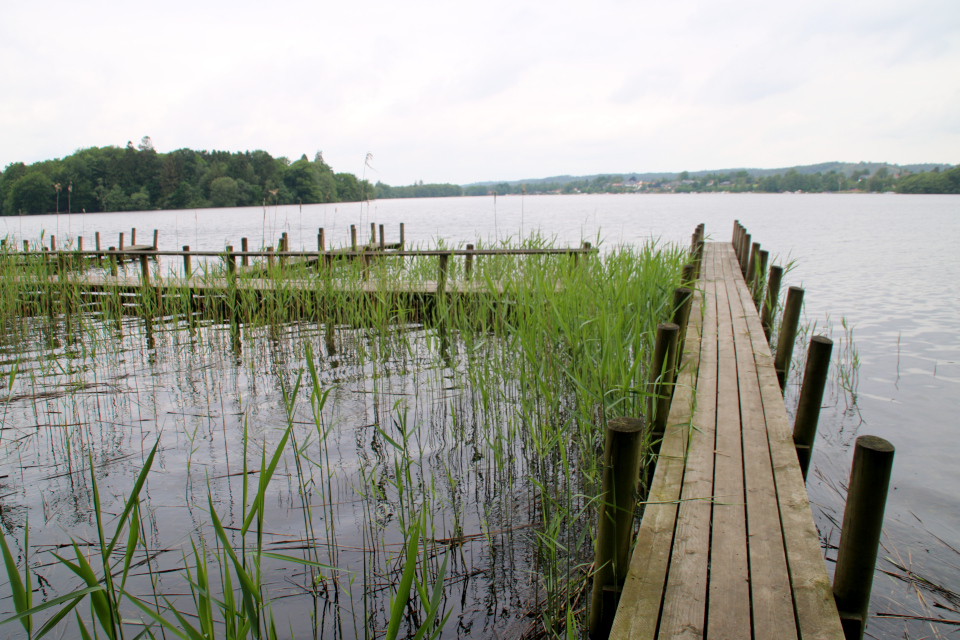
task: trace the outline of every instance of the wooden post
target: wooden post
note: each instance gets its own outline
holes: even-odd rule
[[[895,449],[891,443],[877,436],[859,436],[856,441],[833,584],[833,591],[846,640],[861,640],[865,629],[872,585],[883,522],[885,506]]]
[[[232,278],[236,276],[236,257],[234,253],[234,248],[232,245],[228,245],[225,247],[226,253],[226,266],[228,275]]]
[[[758,257],[758,254],[761,244],[753,241],[747,265],[746,278],[746,282],[748,289],[752,291],[756,274],[756,269]]]
[[[249,256],[245,254],[249,251],[249,247],[248,238],[244,237],[241,240],[241,250],[244,254],[241,258],[241,263],[243,267],[249,266]]]
[[[83,237],[81,236],[77,238],[77,251],[82,253],[83,249]]]
[[[801,287],[789,287],[786,299],[778,340],[774,364],[782,392],[784,390],[791,363],[792,353],[798,328],[804,291]]]
[[[286,261],[286,257],[281,255],[289,250],[288,237],[288,232],[283,232],[279,242],[279,249],[281,256],[279,258],[279,264],[282,270],[285,265]]]
[[[694,282],[694,274],[696,266],[692,263],[688,263],[683,266],[682,270],[681,279],[681,286],[685,287],[689,285]]]
[[[189,245],[184,245],[182,249],[184,253],[183,258],[184,272],[184,276],[185,280],[190,278],[192,274],[191,263],[191,256],[189,253],[190,249]]]
[[[738,232],[739,224],[739,220],[734,220],[733,225],[733,234],[732,238],[734,243],[736,242]]]
[[[746,277],[749,258],[749,253],[751,245],[751,234],[745,233],[742,237],[741,244],[740,263],[742,275]]]
[[[379,228],[379,247],[381,252],[385,252],[385,242],[384,225],[380,223]]]
[[[371,236],[370,244],[371,250],[376,244],[376,225],[374,222],[370,222]]]
[[[592,246],[590,242],[583,242],[582,244],[582,248],[584,251],[584,260],[585,264],[586,262],[589,258],[589,253],[591,249]]]
[[[438,278],[437,282],[436,293],[438,300],[444,296],[448,271],[448,264],[449,254],[440,254],[439,259]]]
[[[95,245],[97,256],[96,255],[98,265],[102,264],[101,246],[100,237],[100,233],[98,230],[95,234]]]
[[[124,244],[124,233],[120,231],[119,237],[118,251],[123,251],[125,245]]]
[[[50,251],[55,253],[56,249],[56,239],[54,235],[50,235]]]
[[[647,421],[651,425],[652,437],[654,441],[659,441],[663,437],[668,416],[674,380],[675,368],[671,365],[675,360],[677,349],[679,327],[672,323],[662,323],[658,325],[648,387],[650,391],[648,402]]]
[[[644,420],[635,418],[616,417],[607,422],[601,490],[598,500],[598,522],[589,628],[591,638],[605,639],[609,634],[622,586],[628,572],[641,457],[641,449],[644,433]]]
[[[150,280],[149,267],[148,256],[146,252],[141,252],[139,258],[140,258],[142,285],[146,287],[150,285]]]
[[[23,251],[25,252],[29,252],[29,240],[23,240]]]
[[[325,253],[325,235],[324,228],[318,228],[318,252]]]
[[[113,253],[117,248],[112,246],[108,248],[109,253],[110,251],[109,259],[111,276],[116,277],[118,276],[117,256],[116,253]]]
[[[473,256],[474,244],[466,244],[467,255],[465,257],[465,274],[468,281],[472,276]]]
[[[673,311],[672,323],[678,326],[678,333],[676,354],[675,361],[672,363],[675,369],[675,375],[678,374],[684,350],[686,331],[692,304],[693,292],[690,288],[684,287],[675,288],[673,303],[674,313]]]
[[[405,242],[405,236],[404,232],[406,227],[402,221],[399,225],[400,247],[401,250],[404,250]]]
[[[755,308],[760,309],[762,304],[764,287],[763,274],[766,273],[769,255],[769,252],[765,250],[759,250],[752,290],[752,295]]]
[[[132,228],[131,230],[130,241],[131,246],[137,245],[136,244],[136,228]]]
[[[268,270],[272,270],[275,264],[274,247],[270,246],[266,248],[267,254]]]
[[[761,319],[762,324],[765,336],[768,342],[769,342],[772,331],[773,320],[778,306],[779,294],[783,272],[782,267],[776,266],[771,266],[768,278]]]
[[[814,445],[818,422],[829,366],[833,343],[830,339],[824,336],[814,336],[810,342],[797,410],[793,433],[798,459],[804,480],[806,479]]]
[[[158,245],[158,233],[159,233],[157,229],[153,229],[153,241],[152,248],[157,251]]]

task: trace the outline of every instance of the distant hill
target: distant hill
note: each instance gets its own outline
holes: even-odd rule
[[[878,169],[884,167],[893,175],[905,171],[912,173],[927,172],[938,168],[942,171],[955,165],[940,163],[929,163],[900,165],[880,162],[862,162],[855,163],[834,161],[808,165],[768,169],[752,168],[731,168],[711,170],[687,171],[692,178],[715,174],[729,174],[745,170],[751,177],[758,178],[776,175],[784,175],[792,169],[802,174],[825,174],[832,170],[850,177],[856,171],[868,171],[871,175]],[[491,186],[499,184],[520,185],[555,184],[562,185],[572,182],[591,181],[601,176],[618,175],[625,179],[634,178],[638,181],[647,182],[662,180],[676,180],[681,172],[610,172],[608,173],[576,176],[566,175],[508,181],[486,181],[467,184],[461,186]]]

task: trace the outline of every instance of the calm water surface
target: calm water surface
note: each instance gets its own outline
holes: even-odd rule
[[[710,239],[729,241],[735,218],[743,223],[776,263],[794,263],[784,283],[805,287],[805,320],[836,343],[833,369],[855,373],[858,382],[851,393],[834,380],[821,419],[808,488],[831,572],[854,440],[859,435],[878,435],[891,441],[897,448],[879,568],[901,576],[909,570],[955,592],[960,592],[960,411],[960,257],[955,245],[960,237],[960,196],[838,195],[703,195],[604,195],[394,200],[369,203],[187,211],[46,216],[0,219],[0,232],[27,239],[55,233],[59,246],[81,234],[91,248],[94,231],[101,231],[102,246],[116,245],[118,233],[137,226],[140,243],[159,228],[161,249],[220,249],[247,236],[253,245],[275,245],[280,232],[289,232],[292,248],[316,249],[317,227],[324,227],[330,245],[347,245],[351,223],[359,226],[361,239],[368,237],[370,222],[386,225],[388,242],[397,238],[399,222],[405,222],[407,242],[428,244],[440,238],[450,244],[515,237],[537,231],[565,246],[588,240],[606,246],[652,239],[686,244],[695,225],[704,221]],[[917,593],[952,610],[960,609],[959,600],[918,590],[902,580],[878,572],[871,611],[960,618],[960,612],[921,607]],[[901,636],[922,637],[935,632],[923,623],[873,618],[869,630],[877,637]],[[791,412],[799,379],[796,373],[786,399]],[[257,381],[252,374],[235,388]]]

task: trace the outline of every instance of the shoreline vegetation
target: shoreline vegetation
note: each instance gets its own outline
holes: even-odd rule
[[[644,174],[605,174],[593,176],[561,176],[545,179],[465,185],[419,183],[396,187],[335,170],[325,162],[321,151],[316,152],[312,161],[305,154],[295,161],[260,150],[239,152],[179,149],[166,153],[157,153],[149,136],[144,136],[138,145],[128,142],[125,148],[111,146],[80,149],[68,156],[26,165],[21,162],[8,164],[0,174],[0,215],[163,210],[369,201],[379,199],[511,195],[606,193],[853,193],[960,194],[960,166],[826,163],[782,170],[739,170]]]

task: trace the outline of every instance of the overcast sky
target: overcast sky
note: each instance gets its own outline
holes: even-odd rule
[[[0,29],[0,165],[61,157],[81,147],[123,145],[149,134],[160,152],[181,148],[267,151],[294,159],[320,151],[335,170],[363,174],[366,153],[374,154],[366,177],[394,184],[533,178],[560,174],[781,166],[827,161],[960,162],[960,0],[657,2],[394,1],[337,2],[167,0],[163,2],[31,0],[5,3]]]

